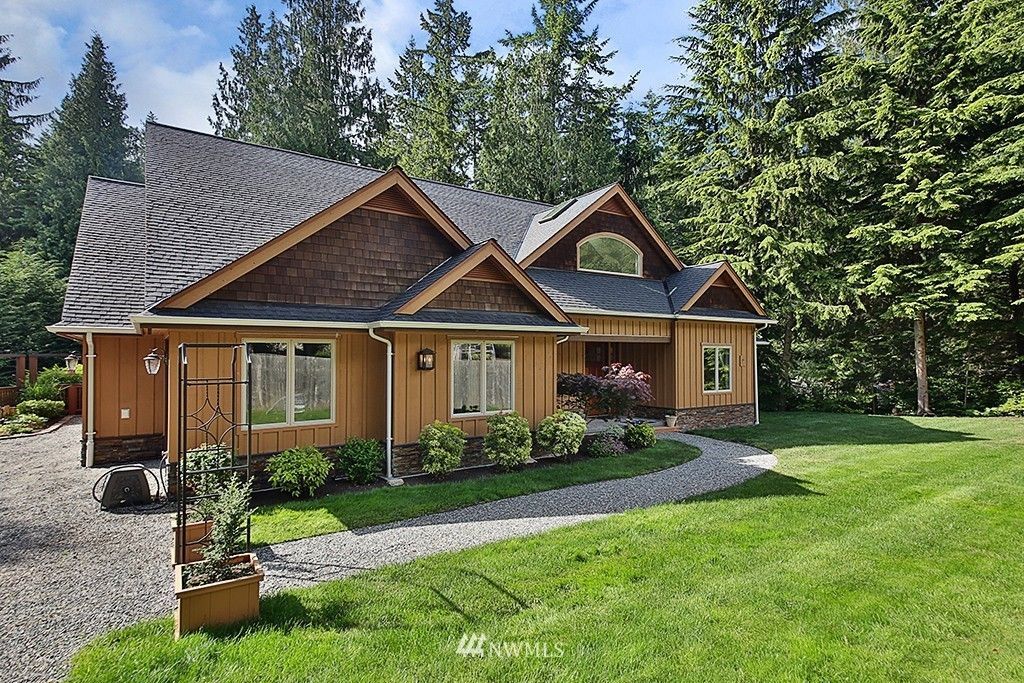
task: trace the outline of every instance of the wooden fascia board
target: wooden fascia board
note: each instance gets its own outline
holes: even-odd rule
[[[462,278],[474,268],[488,258],[493,257],[521,290],[558,321],[567,323],[572,322],[566,313],[530,278],[521,267],[492,240],[479,251],[401,306],[396,312],[400,314],[412,314],[417,312]]]
[[[633,218],[639,222],[662,252],[677,269],[683,269],[682,263],[621,185],[616,183],[576,217],[560,230],[527,256],[521,263],[522,268],[528,267],[555,244],[567,235],[572,230],[596,212],[605,204],[615,196],[620,197],[631,212]]]
[[[236,260],[163,300],[157,306],[169,308],[186,308],[263,264],[333,223],[385,191],[397,186],[407,193],[412,201],[423,210],[428,219],[459,247],[465,249],[472,245],[471,241],[408,177],[402,170],[396,167],[356,191]]]
[[[680,310],[685,311],[689,310],[704,293],[724,274],[728,275],[743,295],[759,315],[763,316],[767,315],[764,308],[745,284],[728,262],[723,262],[708,279],[686,303]]]

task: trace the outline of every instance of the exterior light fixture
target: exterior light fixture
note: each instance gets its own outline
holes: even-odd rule
[[[73,352],[64,358],[64,362],[66,369],[70,372],[76,372],[79,362],[79,356]]]
[[[158,349],[154,348],[143,359],[144,364],[147,374],[152,375],[156,375],[160,370],[161,364],[163,357]]]
[[[425,348],[420,350],[417,355],[417,366],[419,370],[433,370],[435,366],[435,358],[436,356],[435,351],[429,348]]]

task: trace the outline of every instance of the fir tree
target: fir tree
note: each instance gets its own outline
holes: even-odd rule
[[[27,236],[27,227],[24,217],[26,199],[25,194],[27,176],[32,149],[29,143],[32,126],[42,120],[44,116],[18,114],[17,111],[30,104],[36,98],[33,94],[40,80],[22,81],[0,78],[0,248],[7,248],[20,238]],[[7,35],[0,35],[0,75],[18,60],[5,45],[11,37]]]
[[[532,11],[533,30],[501,40],[509,52],[497,61],[489,108],[489,127],[484,137],[477,180],[481,187],[506,194],[552,202],[589,191],[619,178],[616,141],[624,98],[632,89],[635,77],[619,88],[604,83],[612,74],[609,64],[615,53],[607,49],[608,41],[599,37],[598,28],[586,28],[597,0],[542,0]]]
[[[433,8],[420,15],[421,28],[427,33],[425,48],[418,48],[412,38],[401,56],[395,78],[390,81],[394,93],[389,108],[390,127],[385,142],[383,153],[412,175],[464,185],[471,179],[479,151],[480,125],[479,113],[485,81],[483,69],[490,52],[470,53],[471,21],[468,13],[455,11],[452,0],[436,0]]]
[[[677,59],[689,84],[670,88],[665,151],[656,169],[658,218],[685,259],[693,262],[726,256],[780,320],[782,382],[788,385],[793,367],[793,349],[798,322],[844,315],[844,307],[836,305],[829,265],[837,262],[835,224],[828,181],[837,171],[829,150],[819,150],[804,136],[804,125],[814,110],[809,94],[821,77],[829,34],[845,18],[825,0],[795,0],[782,4],[760,0],[703,0],[691,11],[694,33],[678,40],[684,51]]]
[[[250,140],[257,132],[267,129],[267,121],[264,117],[269,91],[264,80],[268,74],[268,30],[255,6],[249,6],[238,30],[238,43],[230,49],[232,64],[230,72],[222,62],[219,66],[217,90],[213,97],[213,116],[208,119],[216,134],[237,139]],[[271,23],[276,21],[271,13]]]
[[[99,35],[94,35],[88,45],[80,72],[71,80],[69,92],[54,115],[51,127],[42,136],[35,165],[32,171],[32,205],[29,217],[35,230],[38,247],[67,273],[73,253],[87,177],[91,175],[140,181],[138,166],[131,161],[135,136],[126,123],[126,100],[119,87],[114,67],[106,56],[106,48]]]

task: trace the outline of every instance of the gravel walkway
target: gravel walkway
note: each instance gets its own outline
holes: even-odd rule
[[[386,565],[402,563],[423,556],[467,548],[510,538],[532,535],[560,527],[586,522],[631,509],[678,501],[738,484],[774,467],[777,462],[775,456],[752,447],[686,434],[668,433],[660,436],[696,446],[703,452],[698,458],[675,467],[631,478],[592,483],[521,496],[393,523],[278,544],[258,551],[267,574],[263,587],[267,590],[306,585]]]
[[[91,497],[92,484],[103,470],[90,470],[78,466],[80,423],[76,420],[49,434],[0,441],[0,643],[0,676],[5,681],[50,681],[64,676],[70,656],[89,639],[110,629],[133,623],[147,616],[165,614],[173,608],[172,575],[170,561],[170,512],[143,514],[101,512]]]

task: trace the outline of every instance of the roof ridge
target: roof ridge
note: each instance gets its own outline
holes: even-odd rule
[[[133,186],[136,187],[145,187],[145,182],[139,182],[107,177],[103,176],[89,175],[86,180],[94,180],[99,181]]]
[[[388,171],[373,166],[363,165],[329,158],[304,152],[232,138],[202,131],[198,131],[155,121],[146,122],[146,126],[156,126],[207,137],[221,141],[235,143],[304,157],[358,169],[376,172],[383,174]],[[540,201],[518,197],[452,183],[419,177],[407,174],[414,181],[449,187],[467,191],[550,207],[554,205]]]

